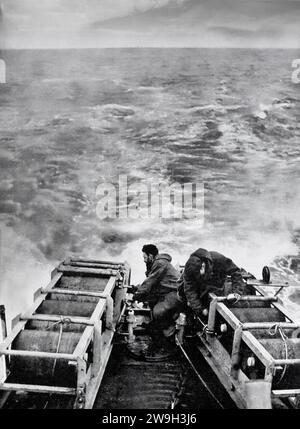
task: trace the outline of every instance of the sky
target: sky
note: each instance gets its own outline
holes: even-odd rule
[[[158,47],[221,47],[296,48],[300,47],[300,0],[0,0],[0,48],[64,48],[153,46]]]

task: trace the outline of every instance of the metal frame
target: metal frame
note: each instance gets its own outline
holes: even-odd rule
[[[245,343],[248,347],[265,367],[265,374],[262,381],[272,383],[274,374],[276,370],[285,365],[300,365],[300,359],[276,359],[264,348],[260,342],[250,331],[254,329],[266,329],[277,326],[283,329],[300,329],[300,324],[294,323],[283,307],[277,303],[277,297],[269,297],[263,295],[263,291],[255,287],[259,295],[255,296],[242,296],[240,301],[258,301],[268,302],[280,311],[289,322],[272,323],[242,323],[225,304],[227,297],[219,297],[214,294],[210,294],[210,303],[207,327],[205,331],[206,335],[198,335],[202,343],[199,348],[204,357],[213,369],[219,379],[239,408],[247,408],[249,398],[247,398],[246,383],[249,379],[241,369],[239,364],[241,356],[240,353],[242,343]],[[232,352],[230,356],[215,334],[216,317],[219,314],[233,330]],[[272,397],[277,398],[297,397],[300,396],[300,389],[282,390],[279,389],[271,391]],[[283,285],[275,285],[280,288]]]
[[[73,408],[92,408],[99,388],[112,347],[112,341],[116,326],[122,314],[114,318],[114,308],[120,307],[123,296],[130,277],[130,270],[129,265],[112,262],[77,260],[65,260],[52,274],[52,280],[45,289],[39,289],[35,294],[35,302],[27,312],[18,316],[18,320],[9,336],[0,344],[0,356],[24,356],[37,357],[43,359],[66,360],[69,364],[77,366],[77,388],[34,385],[0,382],[0,391],[9,392],[19,390],[27,392],[33,392],[53,394],[72,395],[76,396]],[[39,351],[13,350],[11,348],[13,342],[29,321],[33,320],[57,323],[66,320],[70,323],[84,325],[85,328],[73,353],[52,353]],[[82,296],[98,298],[98,301],[90,318],[80,317],[39,314],[34,314],[38,308],[51,293],[73,296]],[[61,289],[57,287],[64,274],[71,274],[78,275],[85,274],[108,279],[104,291],[100,293],[81,290],[75,290]],[[120,287],[120,279],[124,290],[118,297],[119,302],[114,302],[111,296],[115,289]],[[92,346],[92,360],[87,362],[87,350]],[[102,329],[102,320],[105,316],[105,330]],[[80,268],[69,264],[80,264]],[[97,265],[97,269],[89,267]],[[106,269],[109,265],[110,269]]]
[[[245,374],[240,371],[237,374],[237,378],[235,379],[231,376],[232,364],[230,355],[217,338],[211,337],[208,343],[202,335],[199,336],[200,344],[198,348],[208,364],[209,364],[229,395],[236,404],[238,408],[246,408],[246,402],[243,389],[244,384],[248,379]]]

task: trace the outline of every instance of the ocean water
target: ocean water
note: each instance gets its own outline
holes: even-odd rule
[[[192,250],[202,247],[222,252],[259,277],[263,266],[270,265],[274,275],[299,283],[298,273],[289,269],[289,255],[299,255],[300,235],[300,168],[300,86],[292,82],[292,61],[300,56],[300,50],[192,49],[105,49],[100,50],[1,51],[0,56],[7,63],[7,83],[0,86],[0,246],[1,270],[0,303],[6,304],[10,316],[31,302],[33,290],[48,283],[51,269],[66,256],[73,255],[129,261],[133,270],[133,282],[140,282],[145,274],[140,247],[147,242],[156,243],[161,250],[171,254],[175,264],[184,264]],[[117,183],[120,175],[126,175],[130,184],[151,183],[196,183],[204,186],[204,225],[196,217],[180,219],[100,219],[96,214],[98,186],[106,182]],[[284,303],[299,319],[300,289],[290,288],[281,294]]]

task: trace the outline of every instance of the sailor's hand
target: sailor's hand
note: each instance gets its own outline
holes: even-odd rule
[[[205,318],[208,314],[208,310],[204,308],[200,308],[202,309],[195,310],[194,312],[196,316],[196,317],[200,317],[200,318],[204,316]]]
[[[143,302],[134,301],[133,304],[133,308],[142,309],[144,304],[143,303]]]
[[[128,289],[128,293],[133,294],[134,294],[138,291],[139,285],[130,285],[130,287]]]
[[[241,297],[238,293],[232,293],[227,296],[227,302],[231,304],[238,302]]]
[[[126,298],[126,303],[128,306],[132,306],[133,302],[133,296],[131,295],[127,295]]]

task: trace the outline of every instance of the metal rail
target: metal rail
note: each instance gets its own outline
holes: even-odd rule
[[[247,391],[243,387],[247,378],[240,365],[242,353],[242,344],[247,346],[264,366],[265,370],[264,378],[261,381],[272,385],[276,369],[282,370],[288,366],[300,365],[300,358],[290,359],[277,359],[269,353],[256,336],[253,335],[251,331],[256,330],[271,329],[275,327],[278,329],[296,330],[300,328],[300,324],[293,322],[291,318],[282,307],[277,304],[277,297],[270,297],[264,296],[262,291],[258,288],[257,292],[262,296],[243,296],[237,301],[246,302],[264,302],[269,303],[271,307],[275,307],[285,318],[287,322],[252,322],[242,323],[226,304],[228,302],[227,297],[210,294],[210,304],[208,318],[208,325],[203,332],[201,339],[205,347],[208,351],[210,358],[208,358],[202,353],[214,370],[223,384],[227,384],[234,383],[234,387],[238,395],[231,394],[237,403],[244,397],[246,405],[252,401],[247,397]],[[223,370],[220,360],[228,354],[220,342],[217,331],[223,319],[233,331],[230,337],[231,346],[230,344],[231,356],[228,355],[226,369]],[[291,397],[300,393],[300,389],[288,390],[284,389],[282,390],[278,389],[273,391],[273,397]],[[258,286],[264,286],[260,282]],[[276,285],[281,288],[282,284]],[[227,368],[230,363],[231,369]],[[222,335],[226,335],[226,330]],[[255,281],[250,283],[254,285]],[[275,285],[269,284],[270,287]]]
[[[125,289],[129,280],[130,273],[120,273],[120,269],[128,271],[129,267],[120,264],[114,265],[107,269],[110,264],[106,262],[104,270],[101,262],[97,263],[97,269],[90,268],[91,264],[84,261],[80,262],[80,267],[69,266],[66,261],[54,271],[52,280],[45,289],[39,289],[35,295],[36,300],[31,308],[25,313],[19,316],[18,322],[11,333],[0,345],[0,356],[12,356],[54,360],[55,364],[59,360],[66,361],[71,365],[75,365],[77,372],[76,388],[53,386],[45,386],[17,383],[9,383],[4,380],[0,385],[0,390],[7,393],[19,390],[30,393],[47,393],[51,396],[63,394],[76,396],[74,408],[92,408],[109,357],[112,349],[112,341],[116,325],[123,312],[125,297]],[[74,350],[69,353],[59,353],[59,344],[55,352],[28,350],[17,350],[10,347],[29,321],[53,322],[53,326],[60,323],[84,325],[85,328]],[[50,294],[64,295],[66,297],[93,297],[98,299],[91,317],[78,317],[70,315],[63,315],[37,314],[37,310]],[[83,289],[60,289],[59,285],[63,276],[69,274],[78,276],[87,274],[96,278],[103,278],[107,282],[104,291],[100,292],[87,291]],[[92,354],[86,352],[91,347]],[[111,294],[115,292],[113,301]],[[119,288],[121,280],[123,287]],[[102,319],[104,323],[102,328]],[[60,344],[61,334],[59,338]]]
[[[204,380],[200,375],[196,368],[188,356],[182,345],[179,340],[177,335],[176,334],[175,339],[176,343],[179,348],[197,376],[201,383],[205,388],[209,394],[220,408],[223,409],[224,409],[223,405],[221,403],[216,397],[207,384]]]

